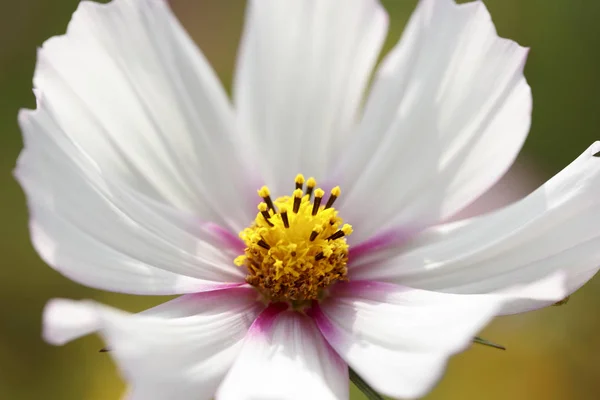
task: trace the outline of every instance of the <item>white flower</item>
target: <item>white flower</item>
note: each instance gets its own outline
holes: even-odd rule
[[[64,36],[48,40],[39,52],[34,81],[38,106],[19,115],[25,143],[15,174],[28,195],[32,243],[46,262],[63,274],[86,285],[107,290],[145,295],[180,294],[178,298],[136,316],[88,301],[51,300],[44,313],[44,338],[57,345],[92,332],[100,332],[130,385],[130,399],[268,399],[348,398],[348,365],[376,390],[393,397],[412,398],[425,394],[439,378],[449,356],[468,347],[474,335],[496,315],[526,311],[549,305],[573,292],[594,275],[600,263],[600,175],[599,142],[529,197],[493,213],[453,223],[444,222],[487,190],[505,173],[521,148],[530,126],[531,94],[522,72],[528,50],[498,36],[482,2],[457,5],[452,0],[421,0],[400,42],[378,67],[363,106],[363,96],[387,30],[387,15],[377,0],[250,0],[236,73],[232,105],[217,78],[163,0],[115,0],[106,6],[83,1]],[[329,189],[336,203],[325,210]],[[325,196],[313,216],[313,202]]]

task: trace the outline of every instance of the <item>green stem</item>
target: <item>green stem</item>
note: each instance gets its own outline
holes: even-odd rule
[[[351,368],[349,368],[349,375],[350,379],[358,389],[360,389],[365,396],[366,396],[368,400],[384,400],[384,398],[380,395],[367,383]]]
[[[502,350],[506,350],[506,347],[503,346],[489,341],[485,339],[478,337],[474,337],[473,340],[474,344],[475,343]]]

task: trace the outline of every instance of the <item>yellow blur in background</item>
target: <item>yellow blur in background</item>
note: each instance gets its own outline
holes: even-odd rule
[[[118,399],[125,388],[108,354],[97,352],[103,345],[97,337],[87,337],[63,347],[51,347],[41,340],[41,312],[46,301],[53,297],[90,298],[132,311],[138,311],[162,302],[166,298],[117,295],[86,288],[68,280],[43,264],[28,241],[26,200],[11,173],[22,144],[16,118],[18,108],[33,108],[35,104],[31,90],[36,48],[47,38],[63,33],[78,0],[0,0],[0,226],[0,399]],[[467,212],[474,213],[500,206],[523,196],[566,165],[597,139],[600,122],[600,2],[593,0],[486,0],[500,35],[532,48],[525,73],[533,90],[534,104],[532,131],[516,166],[495,188]],[[480,335],[506,346],[505,352],[476,345],[452,359],[445,377],[427,399],[524,399],[531,400],[600,399],[600,367],[597,362],[600,351],[600,298],[598,277],[573,296],[568,304],[523,315],[499,318]],[[244,2],[240,0],[171,0],[172,7],[209,59],[226,86],[230,86],[236,50],[243,22]],[[396,42],[415,4],[415,0],[383,0],[392,20],[386,50]],[[362,395],[353,388],[352,399],[363,399]]]

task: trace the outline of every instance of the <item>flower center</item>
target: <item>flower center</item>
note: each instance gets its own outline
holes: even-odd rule
[[[248,273],[246,281],[255,287],[270,301],[283,301],[294,303],[315,300],[320,297],[324,289],[337,281],[347,281],[348,246],[345,237],[352,233],[352,226],[344,224],[333,204],[341,194],[340,187],[333,188],[327,202],[322,206],[324,191],[318,187],[315,191],[316,183],[315,178],[309,178],[303,191],[305,180],[300,173],[295,179],[296,187],[292,196],[284,196],[272,201],[268,187],[264,186],[257,193],[264,199],[258,206],[259,211],[252,225],[239,233],[246,246],[245,253],[235,259],[235,265],[247,267]]]

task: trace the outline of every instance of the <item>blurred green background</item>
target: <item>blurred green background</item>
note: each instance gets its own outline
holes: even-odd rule
[[[95,337],[88,337],[63,347],[50,347],[40,339],[42,307],[50,297],[92,298],[132,311],[141,310],[165,300],[102,293],[71,282],[43,264],[32,249],[27,232],[27,213],[23,193],[10,175],[21,146],[21,138],[16,121],[17,109],[34,107],[31,85],[36,49],[45,39],[63,32],[79,0],[0,0],[0,183],[2,203],[0,221],[0,322],[0,399],[116,399],[123,392],[123,386],[108,355],[97,353],[102,343]],[[500,34],[532,48],[526,72],[534,94],[533,128],[517,165],[501,183],[472,209],[478,212],[521,197],[567,164],[598,138],[597,128],[600,124],[600,2],[589,0],[487,0],[487,4]],[[600,391],[600,367],[597,362],[600,351],[600,296],[597,292],[600,282],[599,277],[576,294],[566,306],[550,308],[525,315],[499,318],[481,336],[508,346],[505,352],[476,346],[453,359],[443,380],[426,399],[598,399]],[[244,2],[240,0],[171,0],[173,8],[210,60],[225,84],[229,87],[243,18]],[[416,0],[384,0],[391,17],[391,29],[386,49],[396,42]],[[361,395],[353,390],[353,398],[360,399]]]

